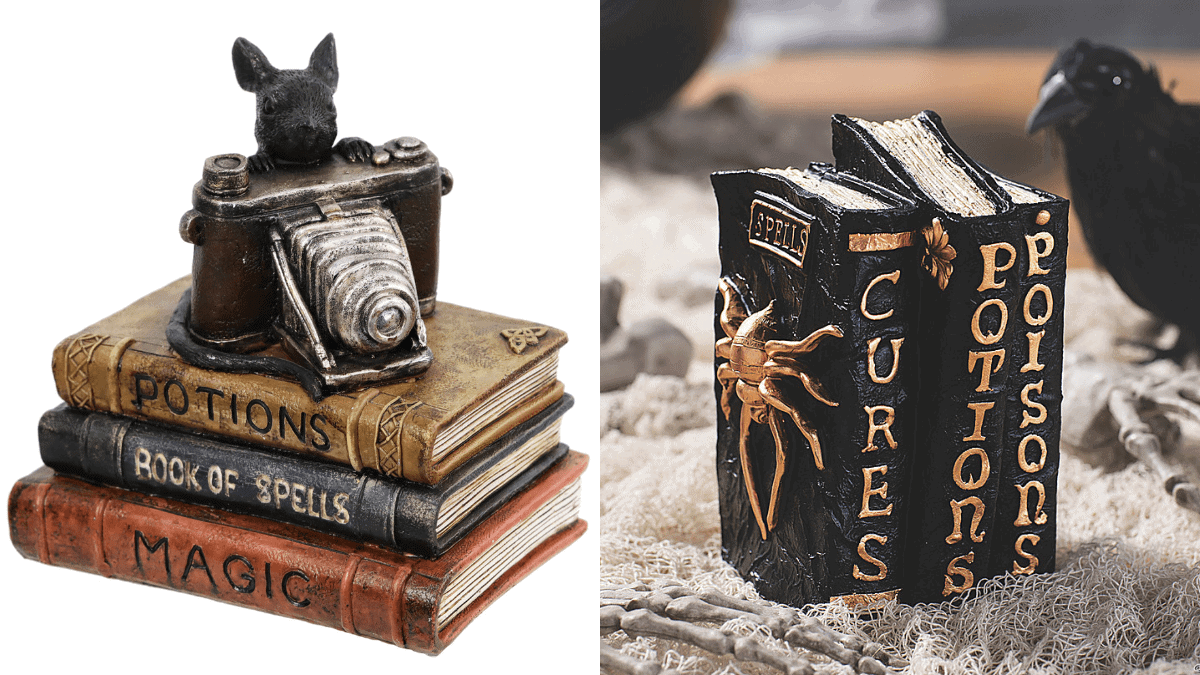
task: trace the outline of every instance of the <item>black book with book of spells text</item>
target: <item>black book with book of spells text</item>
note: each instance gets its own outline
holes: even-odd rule
[[[43,462],[57,471],[113,486],[299,525],[353,540],[372,543],[423,557],[437,557],[565,456],[569,449],[558,441],[561,416],[573,405],[573,398],[567,394],[524,423],[518,425],[434,486],[383,476],[272,449],[197,435],[188,431],[126,417],[62,406],[44,413],[38,428]]]

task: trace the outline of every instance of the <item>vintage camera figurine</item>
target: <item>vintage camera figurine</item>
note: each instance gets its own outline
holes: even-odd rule
[[[355,136],[333,144],[338,130],[332,98],[338,77],[333,36],[329,35],[316,47],[306,70],[276,70],[257,47],[240,37],[233,46],[233,63],[240,86],[256,94],[258,152],[249,158],[234,153],[206,159],[202,179],[193,189],[193,207],[180,221],[182,239],[194,244],[193,283],[167,332],[172,347],[188,362],[218,371],[279,373],[299,379],[315,398],[366,383],[420,374],[432,361],[422,318],[435,311],[440,200],[452,188],[452,176],[421,141],[404,136],[377,147]],[[280,342],[291,359],[255,353]]]
[[[421,317],[433,312],[436,300],[440,198],[451,189],[453,179],[421,141],[406,136],[383,145],[368,163],[355,163],[336,156],[319,165],[300,168],[280,167],[266,173],[251,175],[246,157],[232,153],[206,159],[203,179],[193,190],[193,208],[182,217],[179,233],[194,246],[193,284],[184,324],[171,332],[171,344],[186,360],[218,370],[261,370],[263,357],[247,355],[278,342],[316,378],[315,382],[282,362],[273,364],[273,371],[294,376],[326,393],[365,383],[422,373],[432,361]]]

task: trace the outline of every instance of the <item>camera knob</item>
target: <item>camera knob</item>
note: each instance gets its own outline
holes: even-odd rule
[[[249,171],[246,156],[234,153],[209,157],[205,162],[203,172],[203,189],[213,196],[230,197],[241,195],[248,190],[249,182]]]

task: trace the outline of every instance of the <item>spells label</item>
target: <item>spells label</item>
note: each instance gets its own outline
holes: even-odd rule
[[[794,211],[790,212],[779,206],[757,198],[751,205],[751,217],[748,229],[748,235],[750,244],[771,252],[803,269],[807,247],[811,229],[811,218]]]

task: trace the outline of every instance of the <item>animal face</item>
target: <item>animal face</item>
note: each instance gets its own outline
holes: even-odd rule
[[[1136,94],[1147,88],[1158,88],[1158,78],[1153,69],[1144,69],[1138,60],[1123,50],[1111,47],[1093,45],[1085,40],[1079,40],[1072,46],[1060,52],[1047,74],[1039,94],[1039,101],[1028,121],[1027,131],[1031,132],[1050,125],[1072,124],[1097,109],[1116,109],[1137,98]]]
[[[329,156],[337,136],[336,111],[333,100],[338,78],[335,46],[331,33],[314,50],[308,68],[297,70],[280,70],[271,65],[261,50],[243,38],[238,38],[233,47],[233,63],[238,81],[242,88],[256,93],[257,114],[255,132],[260,151],[273,159],[292,163],[307,164],[323,160]]]

